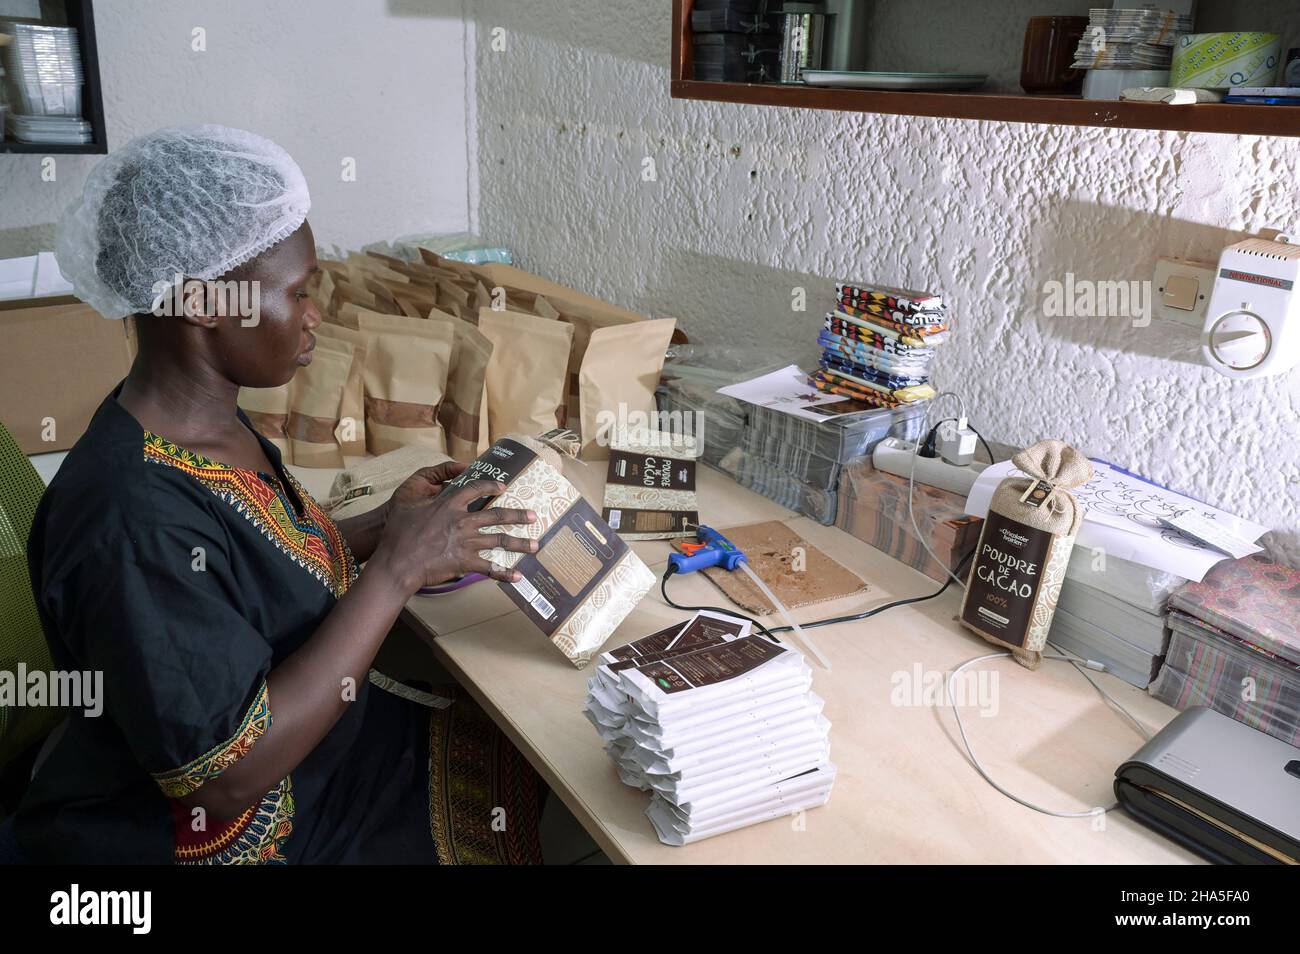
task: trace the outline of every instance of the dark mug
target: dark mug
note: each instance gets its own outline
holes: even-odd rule
[[[1029,18],[1025,36],[1022,60],[1021,87],[1027,94],[1080,93],[1085,71],[1071,67],[1077,47],[1087,28],[1088,18],[1080,16],[1041,16]]]

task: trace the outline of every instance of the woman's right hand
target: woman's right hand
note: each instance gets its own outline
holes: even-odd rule
[[[476,480],[446,495],[415,503],[397,505],[391,508],[379,543],[366,568],[377,567],[399,584],[409,596],[422,587],[440,584],[469,573],[480,573],[502,581],[514,581],[521,577],[517,570],[496,565],[480,556],[480,551],[495,548],[524,553],[535,552],[537,541],[504,533],[484,534],[480,532],[483,527],[531,524],[537,519],[533,511],[493,507],[474,512],[467,509],[476,500],[502,493],[505,485],[492,480]]]

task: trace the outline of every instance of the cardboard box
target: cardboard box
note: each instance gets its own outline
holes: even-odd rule
[[[92,307],[70,297],[0,301],[0,419],[26,454],[40,454],[69,449],[84,432],[101,401],[127,374],[135,351],[125,321],[103,319]]]
[[[836,526],[940,582],[946,579],[946,572],[923,547],[913,528],[908,513],[908,479],[873,469],[870,457],[862,457],[844,466],[839,483],[840,494]],[[964,513],[965,500],[962,496],[917,482],[912,505],[917,523],[926,534],[929,547],[946,560],[948,567],[956,566],[977,546],[982,520]]]

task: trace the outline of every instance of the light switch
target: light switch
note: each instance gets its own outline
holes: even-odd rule
[[[1165,283],[1162,295],[1164,305],[1184,311],[1191,311],[1195,309],[1199,292],[1199,283],[1196,278],[1188,275],[1171,275]]]

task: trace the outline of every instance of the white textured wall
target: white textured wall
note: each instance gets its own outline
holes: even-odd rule
[[[467,108],[463,0],[313,0],[307,4],[259,0],[101,0],[96,5],[96,24],[110,149],[157,127],[178,123],[209,122],[250,128],[282,144],[303,167],[313,196],[312,222],[318,241],[351,248],[415,231],[464,231],[469,225],[468,129],[472,129],[472,99]],[[53,224],[64,206],[78,193],[95,156],[59,156],[55,183],[41,182],[40,156],[0,155],[0,258],[52,247]],[[342,158],[356,159],[357,181],[342,182]],[[192,30],[206,29],[206,52],[191,50]]]
[[[1215,258],[1223,245],[1250,230],[1300,222],[1300,140],[919,119],[673,101],[668,94],[670,4],[632,0],[476,0],[480,231],[513,248],[525,266],[645,312],[677,316],[694,340],[758,347],[765,356],[809,360],[834,279],[852,277],[944,291],[958,328],[937,361],[937,384],[965,394],[975,423],[990,439],[1022,445],[1050,436],[1279,529],[1265,543],[1300,566],[1300,374],[1234,384],[1198,363],[1193,331],[1157,321],[1141,330],[1122,320],[1043,317],[1041,288],[1052,279],[1149,280],[1158,255]],[[810,289],[809,313],[791,313],[791,287]],[[490,49],[495,26],[506,30],[506,51]],[[646,156],[657,163],[657,182],[641,180]]]

